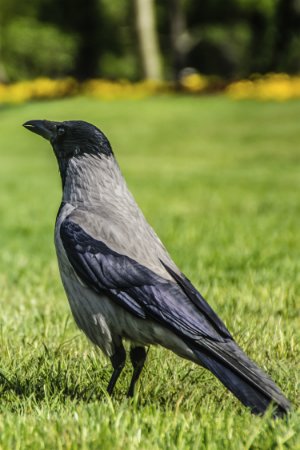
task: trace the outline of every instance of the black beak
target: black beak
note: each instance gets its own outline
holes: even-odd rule
[[[41,136],[50,141],[53,136],[54,136],[56,130],[56,126],[57,124],[58,123],[45,120],[30,120],[23,124],[24,127],[29,130]]]

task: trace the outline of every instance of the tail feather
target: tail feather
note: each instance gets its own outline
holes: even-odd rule
[[[250,407],[254,414],[261,414],[265,412],[269,406],[273,403],[276,409],[275,416],[281,416],[287,413],[291,407],[289,402],[278,387],[269,376],[264,373],[254,362],[249,359],[236,343],[232,340],[228,340],[224,342],[206,342],[203,350],[198,347],[194,347],[193,351],[199,364],[202,365],[213,373],[245,406]]]

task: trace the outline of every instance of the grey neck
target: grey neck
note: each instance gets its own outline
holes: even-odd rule
[[[118,165],[115,159],[112,155],[108,156],[103,155],[99,156],[90,154],[86,154],[79,157],[74,157],[69,161],[63,191],[63,201],[76,206],[85,204],[98,205],[102,203],[107,202],[107,198],[123,193],[127,191],[127,187]]]

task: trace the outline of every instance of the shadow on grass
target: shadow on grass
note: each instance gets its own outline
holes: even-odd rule
[[[85,403],[106,402],[108,395],[106,390],[112,371],[110,364],[103,366],[91,358],[84,362],[74,363],[74,359],[53,360],[44,358],[45,354],[50,355],[46,351],[43,355],[30,361],[10,377],[0,371],[0,392],[1,402],[6,411],[17,412],[22,406],[22,401],[26,399],[31,401],[35,404],[47,403],[56,404],[64,404],[69,401],[77,403]],[[155,359],[143,373],[133,399],[127,399],[126,395],[132,373],[132,369],[129,364],[125,368],[115,389],[112,401],[117,404],[121,403],[127,400],[137,408],[143,408],[155,405],[162,410],[177,410],[179,404],[185,409],[189,410],[190,398],[195,398],[195,392],[193,386],[198,385],[199,389],[196,396],[198,404],[212,395],[216,401],[220,400],[214,389],[215,383],[211,382],[211,390],[207,386],[207,381],[212,377],[206,370],[193,370],[193,366],[187,366],[180,374],[176,382],[172,381],[171,367],[166,367],[166,374],[157,384],[157,365]]]

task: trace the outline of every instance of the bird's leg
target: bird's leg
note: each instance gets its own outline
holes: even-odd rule
[[[130,353],[130,357],[133,367],[133,373],[129,388],[127,395],[129,397],[133,397],[135,385],[141,373],[146,359],[147,353],[144,347],[140,346],[136,347],[131,348]]]
[[[107,388],[108,395],[112,395],[113,390],[118,379],[125,365],[126,357],[126,353],[122,344],[122,342],[118,348],[117,346],[115,353],[110,357],[113,368],[114,369]]]

